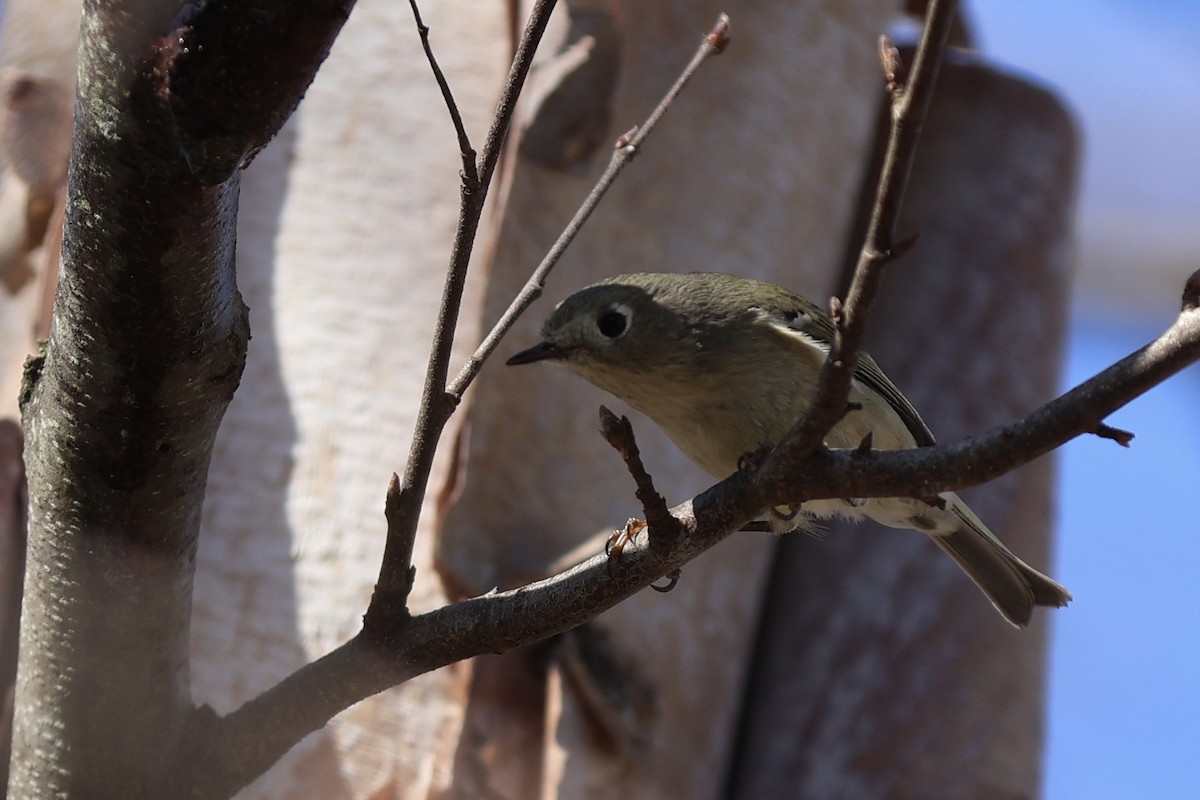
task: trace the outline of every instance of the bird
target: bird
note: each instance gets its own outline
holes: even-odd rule
[[[692,462],[719,480],[737,471],[746,456],[778,443],[809,408],[836,329],[827,313],[803,296],[774,284],[717,272],[623,274],[604,279],[565,298],[544,321],[539,342],[507,359],[510,366],[549,361],[563,366],[650,418]],[[776,533],[813,528],[814,520],[838,517],[859,520],[865,517],[892,528],[913,529],[926,534],[966,573],[1007,621],[1021,628],[1029,623],[1035,606],[1062,607],[1072,599],[1066,588],[1017,557],[954,492],[943,492],[936,503],[917,498],[822,499],[770,510],[771,527]],[[856,448],[869,436],[872,448],[890,450],[932,446],[935,438],[914,407],[868,354],[862,353],[852,377],[848,411],[826,436],[827,447]]]

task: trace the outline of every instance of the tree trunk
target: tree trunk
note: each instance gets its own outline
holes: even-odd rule
[[[867,525],[836,524],[824,539],[784,537],[773,570],[750,686],[731,797],[1029,798],[1040,794],[1046,632],[1050,613],[1040,609],[1026,630],[1010,628],[952,562],[923,536]],[[1063,343],[1070,271],[1072,204],[1076,179],[1077,133],[1060,103],[1045,91],[980,64],[946,63],[943,68],[901,218],[901,236],[919,230],[921,238],[913,252],[891,266],[867,342],[873,356],[904,391],[940,438],[949,440],[989,428],[1028,412],[1056,391]],[[1053,514],[1051,462],[1046,458],[963,495],[982,519],[1022,557],[1045,569]]]
[[[248,333],[244,306],[235,286],[233,251],[237,182],[203,187],[161,156],[131,110],[139,58],[175,12],[175,3],[140,4],[131,16],[88,9],[80,45],[79,107],[63,247],[63,268],[50,340],[27,368],[22,405],[29,496],[29,532],[13,743],[12,796],[142,797],[159,795],[170,778],[164,772],[191,708],[188,678],[188,634],[199,515],[215,432],[241,373]]]

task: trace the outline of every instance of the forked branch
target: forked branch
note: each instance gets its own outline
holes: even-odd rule
[[[383,629],[390,625],[390,610],[403,608],[412,587],[412,556],[419,517],[432,469],[434,456],[443,431],[462,397],[448,392],[446,387],[451,349],[458,319],[467,272],[485,202],[506,133],[537,49],[555,5],[555,0],[538,0],[532,11],[509,72],[482,151],[475,166],[464,171],[459,218],[437,320],[416,425],[403,479],[389,521],[381,568],[366,620],[368,627]],[[464,159],[471,150],[460,123],[456,122]],[[439,78],[449,108],[457,109],[448,86]],[[421,33],[435,74],[441,75],[427,43],[427,34]],[[424,28],[417,13],[418,26]]]
[[[899,243],[895,242],[896,226],[918,144],[955,15],[956,0],[931,0],[914,62],[905,82],[899,52],[886,37],[881,37],[881,70],[891,101],[891,128],[867,231],[845,300],[832,302],[831,312],[836,324],[836,334],[820,377],[811,408],[775,451],[798,455],[820,447],[825,437],[844,414],[850,386],[866,330],[868,317],[882,279],[883,268],[916,243],[915,235]]]

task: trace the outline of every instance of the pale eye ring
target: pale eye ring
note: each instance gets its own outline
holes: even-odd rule
[[[617,309],[610,309],[598,318],[597,323],[597,328],[602,335],[609,339],[616,339],[620,337],[627,331],[628,325],[628,318],[626,314]]]

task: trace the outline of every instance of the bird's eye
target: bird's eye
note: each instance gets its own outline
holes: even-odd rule
[[[616,339],[626,332],[628,322],[626,315],[616,310],[610,310],[598,319],[597,327],[601,334],[607,338],[612,339]]]

